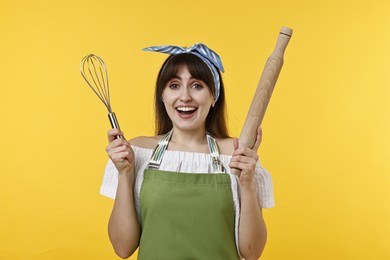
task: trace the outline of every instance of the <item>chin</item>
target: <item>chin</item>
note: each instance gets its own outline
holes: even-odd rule
[[[197,124],[198,125],[190,124],[177,124],[173,126],[175,127],[173,128],[179,129],[185,131],[201,131],[205,129],[204,125],[203,127]]]

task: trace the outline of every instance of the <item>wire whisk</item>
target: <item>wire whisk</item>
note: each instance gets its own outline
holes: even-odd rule
[[[82,76],[93,91],[96,94],[106,107],[108,111],[108,115],[112,128],[120,129],[116,116],[112,109],[110,101],[110,94],[109,87],[108,74],[106,66],[103,60],[98,56],[93,54],[89,54],[82,59],[80,63],[80,71]],[[117,138],[121,138],[121,136],[117,136]]]

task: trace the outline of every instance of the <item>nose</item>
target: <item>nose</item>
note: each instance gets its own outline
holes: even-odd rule
[[[180,96],[180,101],[185,102],[191,101],[192,97],[191,99],[191,94],[188,88],[185,87],[181,89]]]

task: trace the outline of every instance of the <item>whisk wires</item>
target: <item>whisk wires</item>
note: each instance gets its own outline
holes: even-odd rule
[[[98,56],[93,54],[89,54],[82,59],[80,63],[80,70],[81,74],[89,86],[104,104],[107,108],[110,113],[112,112],[110,101],[110,97],[108,77],[106,66],[103,60]]]

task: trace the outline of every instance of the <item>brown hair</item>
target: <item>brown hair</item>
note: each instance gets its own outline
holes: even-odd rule
[[[171,121],[166,111],[163,103],[161,99],[164,88],[165,89],[166,85],[172,78],[176,76],[178,71],[181,66],[186,66],[191,76],[203,81],[210,89],[215,98],[215,86],[213,77],[210,69],[200,58],[193,54],[187,53],[181,53],[183,54],[172,55],[165,60],[159,72],[157,79],[155,93],[155,130],[157,135],[164,134],[171,130],[173,126]],[[218,100],[215,102],[215,106],[210,108],[209,114],[206,119],[206,129],[212,136],[220,138],[229,138],[226,121],[226,109],[224,87],[220,72],[217,69],[220,79],[220,92]]]

